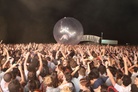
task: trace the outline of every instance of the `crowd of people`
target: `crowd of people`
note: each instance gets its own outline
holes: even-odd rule
[[[100,45],[76,45],[52,44],[39,44],[35,43],[21,44],[7,44],[1,43],[0,46],[0,92],[138,92],[138,46],[120,46]]]

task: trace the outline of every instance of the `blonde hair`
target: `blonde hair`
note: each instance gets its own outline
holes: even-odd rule
[[[48,76],[44,77],[44,79],[43,83],[48,86],[52,86],[53,79],[52,78],[49,74]]]
[[[63,86],[63,90],[62,88],[60,92],[72,92],[71,88],[67,86],[65,86],[64,88]]]

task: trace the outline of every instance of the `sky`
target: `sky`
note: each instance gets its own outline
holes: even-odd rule
[[[56,42],[53,36],[53,29],[58,20],[62,19],[64,17],[72,17],[78,20],[82,24],[84,31],[84,35],[92,35],[101,36],[102,31],[103,33],[103,38],[105,39],[118,40],[119,44],[123,44],[127,43],[134,44],[138,44],[138,12],[138,0],[0,0],[0,40],[3,40],[4,43],[27,43],[31,42],[42,43],[49,43]]]

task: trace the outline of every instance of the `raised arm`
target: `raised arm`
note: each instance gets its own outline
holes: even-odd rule
[[[87,65],[88,69],[87,67],[87,74],[89,74],[91,70],[90,67],[90,63],[92,62],[88,62]]]
[[[133,68],[138,66],[136,65],[138,64],[133,64],[135,65],[130,66],[128,69],[129,72],[133,73]]]
[[[73,77],[78,70],[79,70],[80,66],[77,66],[73,72],[71,74]]]
[[[125,56],[126,57],[123,56],[124,65],[125,73],[127,76],[128,74],[128,70],[127,61],[127,57]]]
[[[56,53],[55,59],[58,59],[59,54],[59,50],[57,50]]]
[[[42,72],[41,71],[43,67],[43,65],[41,55],[40,53],[37,53],[39,60],[39,65],[40,63],[38,70],[38,71]]]
[[[27,70],[27,61],[30,53],[28,52],[25,56],[24,66],[24,70]]]
[[[22,85],[25,81],[24,74],[22,69],[22,65],[20,63],[18,67],[18,68],[20,72],[21,78],[20,82]]]
[[[6,73],[10,72],[13,68],[15,68],[17,64],[13,64],[8,70],[6,70],[5,74]]]
[[[116,83],[112,74],[108,67],[108,62],[105,62],[106,71],[108,76],[109,76],[109,80],[110,79],[113,86],[115,86]]]
[[[90,51],[89,47],[87,47],[87,52],[90,57],[93,57]]]
[[[6,53],[6,62],[2,65],[2,69],[3,67],[4,69],[9,60],[10,59],[8,51],[5,47],[4,49],[4,53]]]

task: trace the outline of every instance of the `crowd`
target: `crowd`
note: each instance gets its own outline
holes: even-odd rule
[[[7,44],[1,43],[0,46],[0,92],[138,92],[138,46],[120,46],[100,45],[75,45],[53,44],[38,44],[34,43],[24,44]]]

